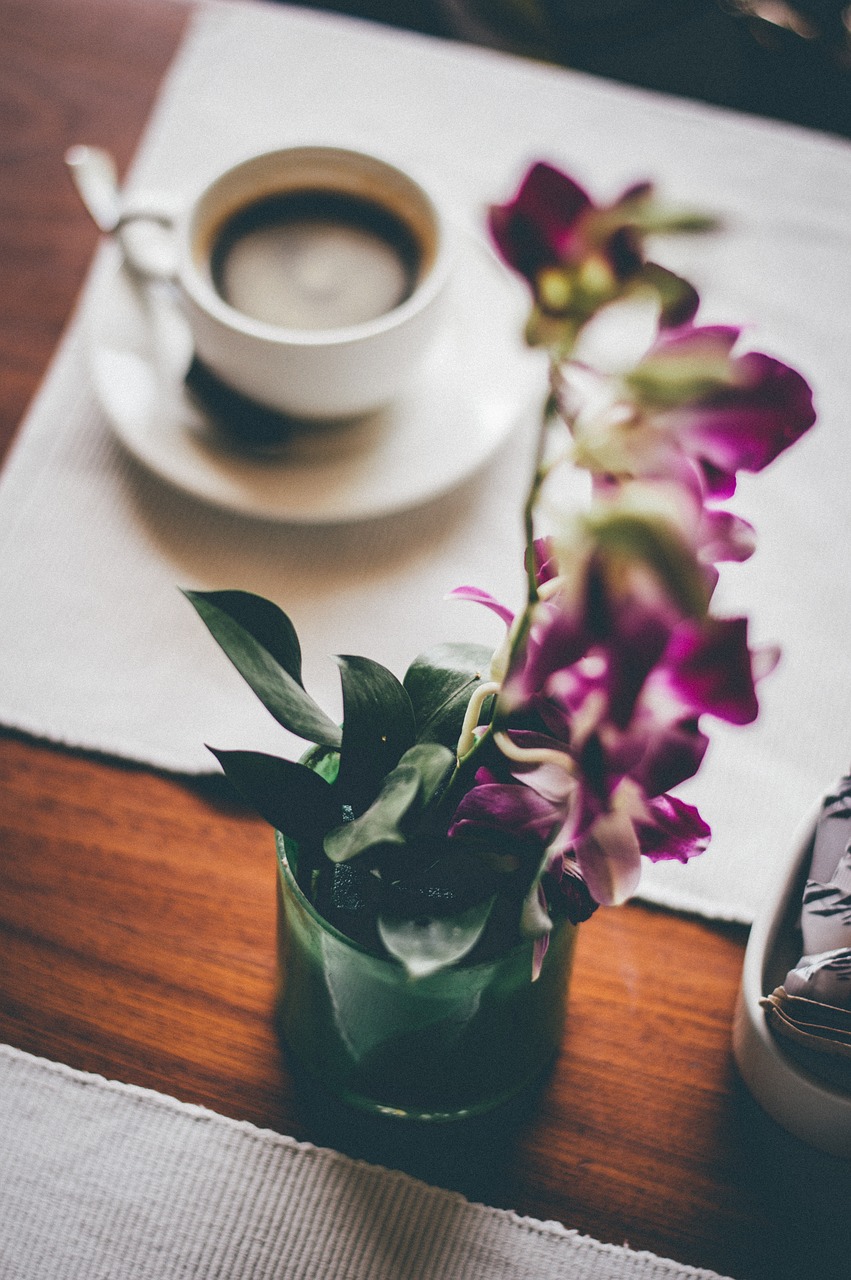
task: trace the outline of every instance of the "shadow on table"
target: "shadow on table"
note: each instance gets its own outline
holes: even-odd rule
[[[769,1117],[751,1096],[743,1082],[737,1078],[734,1096],[736,1125],[741,1138],[741,1179],[759,1206],[765,1226],[760,1238],[752,1242],[753,1267],[739,1280],[779,1280],[780,1276],[803,1280],[847,1280],[851,1273],[851,1158],[844,1160],[822,1153],[794,1137]]]
[[[433,1123],[374,1116],[345,1105],[302,1071],[282,1044],[289,1074],[294,1082],[296,1104],[303,1128],[311,1142],[378,1166],[399,1170],[429,1184],[457,1191],[471,1201],[500,1204],[519,1136],[536,1110],[550,1073],[545,1074],[535,1088],[483,1116]]]

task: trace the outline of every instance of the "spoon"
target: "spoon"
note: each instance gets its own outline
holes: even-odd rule
[[[85,208],[100,231],[113,237],[120,250],[123,268],[147,319],[152,364],[157,397],[162,396],[173,380],[175,342],[172,310],[163,292],[173,287],[167,277],[148,270],[136,261],[120,232],[138,216],[125,213],[116,164],[110,154],[102,148],[78,143],[66,150],[65,161],[76,190]],[[186,351],[184,371],[191,361],[192,354],[190,349]]]
[[[163,330],[168,316],[158,307],[149,287],[153,282],[151,274],[136,264],[118,234],[125,222],[116,164],[111,155],[100,147],[77,143],[66,152],[65,159],[71,178],[84,206],[97,226],[104,234],[115,235],[121,249],[124,266],[138,288],[151,322],[155,364],[159,371],[169,368],[170,335]],[[200,409],[231,445],[237,443],[250,451],[271,449],[283,443],[290,433],[291,424],[275,412],[257,405],[226,386],[192,354],[184,378],[187,391]]]
[[[103,148],[78,143],[68,149],[65,155],[65,161],[76,190],[84,206],[97,226],[103,233],[114,236],[119,245],[125,266],[139,280],[170,282],[174,273],[166,241],[158,247],[165,250],[165,260],[161,262],[150,256],[150,247],[139,256],[138,248],[126,240],[124,233],[136,222],[169,229],[173,226],[173,216],[163,209],[142,207],[127,209],[120,189],[117,170],[113,157]]]
[[[80,144],[70,147],[65,155],[65,161],[76,189],[85,207],[100,230],[106,234],[113,234],[120,225],[122,212],[120,191],[116,166],[112,156],[102,148]]]

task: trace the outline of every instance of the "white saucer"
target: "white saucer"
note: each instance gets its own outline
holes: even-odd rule
[[[300,430],[273,454],[252,455],[227,448],[185,391],[183,379],[192,355],[189,333],[175,296],[163,286],[135,286],[114,257],[95,280],[90,301],[90,361],[96,395],[114,431],[131,454],[157,476],[197,498],[238,513],[274,521],[308,523],[352,521],[397,512],[431,500],[471,477],[495,452],[530,405],[546,391],[545,370],[539,354],[523,346],[522,329],[528,305],[526,294],[484,245],[469,235],[459,236],[459,253],[448,324],[410,388],[390,407],[353,423]]]
[[[831,1155],[851,1160],[851,1095],[814,1075],[791,1058],[769,1028],[760,1000],[782,983],[787,972],[801,957],[801,941],[797,926],[804,885],[811,856],[816,823],[823,797],[806,819],[776,870],[776,876],[750,932],[733,1026],[733,1052],[742,1077],[757,1101],[772,1118],[800,1139]]]

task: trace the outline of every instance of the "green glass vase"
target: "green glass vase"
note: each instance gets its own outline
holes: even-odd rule
[[[499,957],[477,964],[462,964],[414,979],[397,960],[372,953],[338,931],[317,912],[296,882],[298,845],[276,832],[278,872],[278,1027],[294,1065],[311,1082],[346,1104],[372,1114],[425,1122],[451,1121],[484,1114],[534,1088],[551,1065],[561,1043],[576,930],[568,921],[559,922],[554,928],[539,978],[532,983],[532,943],[525,941]]]

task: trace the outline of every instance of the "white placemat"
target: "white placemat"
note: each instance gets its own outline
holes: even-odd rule
[[[481,50],[288,7],[223,3],[200,9],[163,90],[134,168],[133,186],[187,193],[227,161],[264,147],[319,139],[371,147],[431,177],[467,227],[481,226],[486,203],[508,198],[529,161],[543,156],[569,169],[603,200],[637,178],[652,177],[671,198],[713,209],[728,223],[724,235],[660,248],[660,258],[691,276],[703,291],[702,319],[750,323],[748,341],[797,365],[815,384],[821,421],[810,437],[741,491],[735,507],[756,524],[761,541],[752,562],[726,570],[721,603],[753,616],[753,641],[781,641],[785,662],[763,687],[761,721],[746,730],[717,729],[704,769],[683,794],[697,802],[715,832],[710,852],[693,864],[648,868],[641,893],[664,904],[716,917],[750,921],[773,860],[816,795],[847,768],[851,751],[851,671],[847,642],[851,580],[844,558],[851,534],[848,299],[851,295],[851,146],[836,140]],[[84,334],[91,295],[83,301],[0,482],[0,722],[44,738],[193,774],[213,767],[203,744],[280,749],[283,737],[208,638],[177,589],[243,587],[273,597],[293,616],[304,642],[308,684],[332,713],[339,702],[333,652],[367,653],[401,674],[414,654],[437,640],[470,638],[497,643],[501,628],[483,611],[443,599],[454,584],[473,582],[517,604],[521,602],[519,502],[525,481],[528,432],[521,421],[505,449],[474,483],[406,515],[341,527],[288,527],[220,514],[156,481],[130,461],[113,437],[90,389]]]
[[[187,1280],[314,1280],[318,1277],[351,1280],[558,1280],[711,1280],[717,1273],[680,1265],[645,1252],[603,1244],[558,1225],[471,1203],[456,1193],[430,1187],[403,1174],[375,1167],[147,1090],[108,1081],[0,1045],[0,1275],[18,1280]]]

